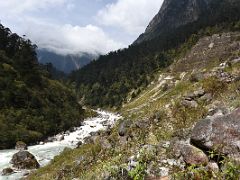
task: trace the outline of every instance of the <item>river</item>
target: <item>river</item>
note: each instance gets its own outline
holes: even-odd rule
[[[121,116],[111,113],[104,111],[97,110],[98,116],[93,118],[86,119],[83,124],[83,126],[76,128],[73,132],[64,134],[64,140],[61,141],[57,140],[40,145],[29,146],[28,151],[34,155],[38,161],[41,166],[42,167],[47,165],[53,158],[61,153],[66,147],[71,148],[76,148],[77,144],[79,141],[83,141],[86,137],[90,136],[90,133],[99,131],[100,130],[106,130],[109,126],[113,126],[116,121],[121,118]],[[1,173],[3,169],[8,167],[12,167],[10,163],[11,157],[12,159],[13,154],[17,153],[19,151],[12,149],[8,150],[0,150],[0,171]],[[9,176],[1,176],[0,174],[0,180],[17,180],[23,177],[23,175],[29,172],[27,170],[23,170],[19,171],[15,170],[15,173]],[[63,135],[61,134],[60,134],[55,137],[58,138]]]

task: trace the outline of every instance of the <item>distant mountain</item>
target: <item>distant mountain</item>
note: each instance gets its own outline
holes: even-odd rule
[[[159,36],[163,36],[167,33],[185,25],[192,24],[194,29],[194,24],[203,25],[211,25],[216,24],[217,21],[222,22],[227,20],[231,17],[235,17],[237,21],[239,17],[239,10],[240,0],[223,0],[219,1],[215,0],[165,0],[158,14],[155,16],[146,29],[145,33],[142,34],[135,42],[135,44],[145,41],[151,40]]]
[[[98,57],[95,55],[88,54],[86,53],[80,56],[81,55],[61,55],[42,49],[40,49],[37,51],[39,62],[43,64],[52,63],[54,67],[56,67],[58,70],[62,71],[67,74],[75,70],[79,69],[88,64],[94,59]]]

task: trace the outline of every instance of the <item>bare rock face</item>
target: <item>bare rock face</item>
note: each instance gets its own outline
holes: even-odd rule
[[[40,166],[38,162],[34,156],[30,153],[27,151],[19,151],[18,153],[14,154],[11,160],[11,164],[12,163],[14,168],[21,169],[36,169],[40,167]]]
[[[211,118],[209,118],[199,121],[194,128],[191,137],[191,143],[200,148],[206,150],[211,150],[224,155],[227,155],[235,157],[240,157],[240,150],[239,152],[240,146],[240,108],[227,115],[222,116],[218,116]]]
[[[182,1],[176,0],[165,0],[159,12],[153,19],[148,26],[144,34],[143,34],[137,39],[135,43],[140,43],[144,41],[152,39],[159,35],[163,34],[162,33],[167,31],[167,29],[172,29],[180,27],[188,24],[197,21],[207,7],[206,3],[202,0],[180,0]]]

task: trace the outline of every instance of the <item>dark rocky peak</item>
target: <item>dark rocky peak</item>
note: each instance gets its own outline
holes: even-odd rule
[[[145,33],[142,34],[135,42],[136,44],[153,39],[161,35],[163,35],[175,29],[194,23],[199,22],[207,26],[216,23],[221,15],[222,21],[223,21],[230,18],[234,16],[238,18],[238,15],[235,14],[235,11],[239,10],[239,0],[220,0],[222,1],[214,0],[165,0],[158,14],[155,16],[146,29]],[[224,16],[228,17],[224,20]]]
[[[159,12],[153,19],[148,26],[145,33],[149,33],[154,31],[162,25],[165,26],[177,27],[181,25],[187,24],[187,23],[196,21],[207,6],[206,2],[203,0],[165,0]],[[161,27],[159,28],[163,28],[165,27]]]

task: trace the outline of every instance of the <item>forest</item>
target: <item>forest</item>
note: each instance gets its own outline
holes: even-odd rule
[[[0,149],[4,149],[13,147],[17,141],[23,141],[28,144],[35,143],[49,136],[68,129],[74,126],[79,126],[84,117],[84,111],[78,103],[75,92],[71,87],[71,86],[55,80],[51,72],[56,72],[51,65],[45,66],[39,64],[36,53],[37,46],[31,43],[31,41],[18,36],[17,34],[13,33],[2,25],[0,25]]]

